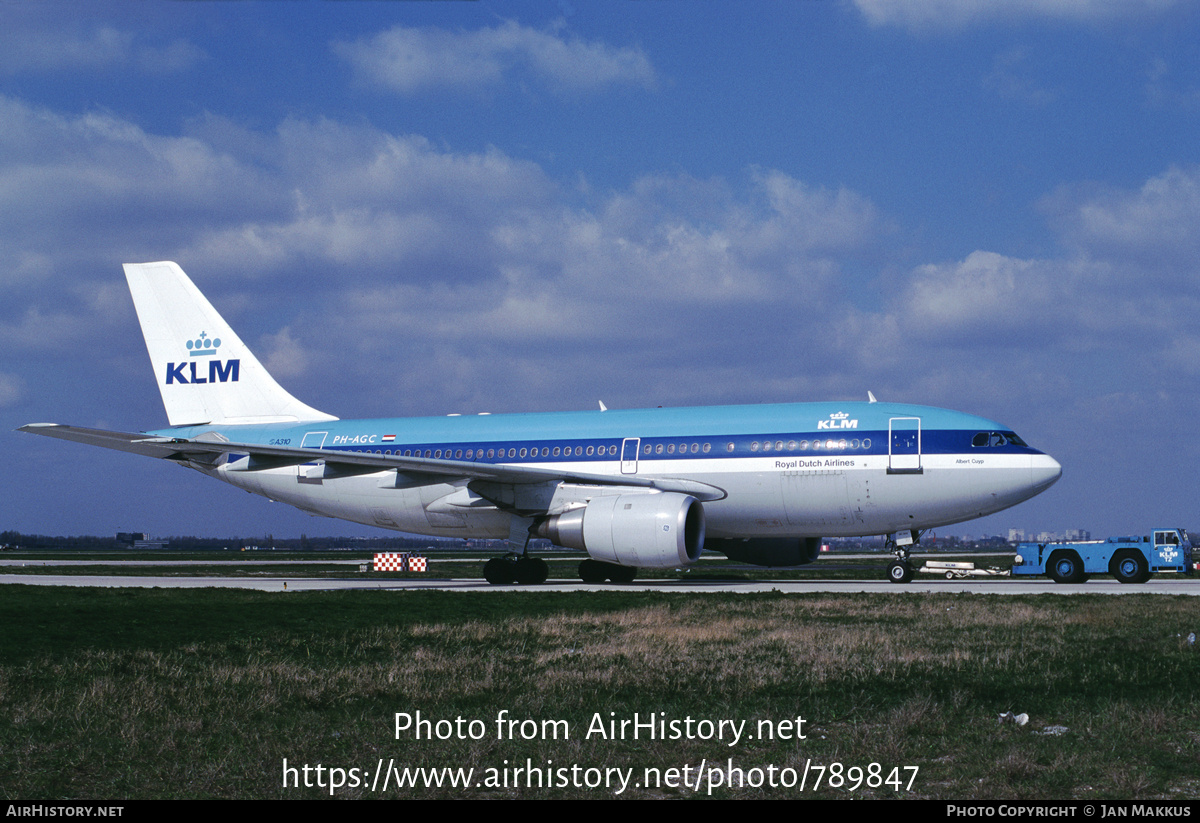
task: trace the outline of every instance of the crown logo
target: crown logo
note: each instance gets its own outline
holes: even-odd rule
[[[848,413],[844,413],[838,412],[840,413],[834,413],[830,415],[831,419],[837,420],[841,420],[845,419],[849,417]]]
[[[206,332],[202,331],[196,340],[188,340],[186,345],[189,350],[191,357],[214,356],[222,341],[218,338],[209,338]]]

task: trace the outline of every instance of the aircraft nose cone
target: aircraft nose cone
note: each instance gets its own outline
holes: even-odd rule
[[[1062,467],[1056,460],[1048,455],[1043,454],[1034,456],[1031,461],[1031,482],[1036,494],[1040,493],[1051,486],[1061,477]]]

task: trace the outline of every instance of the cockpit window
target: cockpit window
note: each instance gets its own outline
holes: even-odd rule
[[[977,432],[972,439],[972,446],[976,448],[998,448],[1010,444],[1021,447],[1028,448],[1027,444],[1013,432]]]

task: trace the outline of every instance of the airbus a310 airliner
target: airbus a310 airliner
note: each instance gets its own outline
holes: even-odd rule
[[[888,575],[899,583],[912,577],[907,551],[922,531],[998,512],[1043,492],[1059,478],[1062,468],[1052,457],[1030,446],[1007,427],[981,417],[935,408],[870,401],[686,408],[592,411],[343,421],[304,404],[281,388],[175,262],[125,264],[124,269],[171,427],[143,433],[124,433],[44,423],[26,425],[23,431],[171,460],[248,491],[318,514],[405,532],[447,537],[507,538],[512,552],[484,564],[489,583],[541,583],[547,576],[547,564],[527,551],[532,536],[588,553],[579,572],[584,581],[632,581],[637,568],[678,568],[694,563],[706,547],[739,561],[771,567],[814,562],[824,536],[888,535],[897,555]]]

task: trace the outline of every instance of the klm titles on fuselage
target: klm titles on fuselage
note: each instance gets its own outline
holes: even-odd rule
[[[820,430],[856,429],[858,425],[858,419],[850,419],[848,414],[839,412],[830,415],[830,419],[818,421],[816,429]]]

